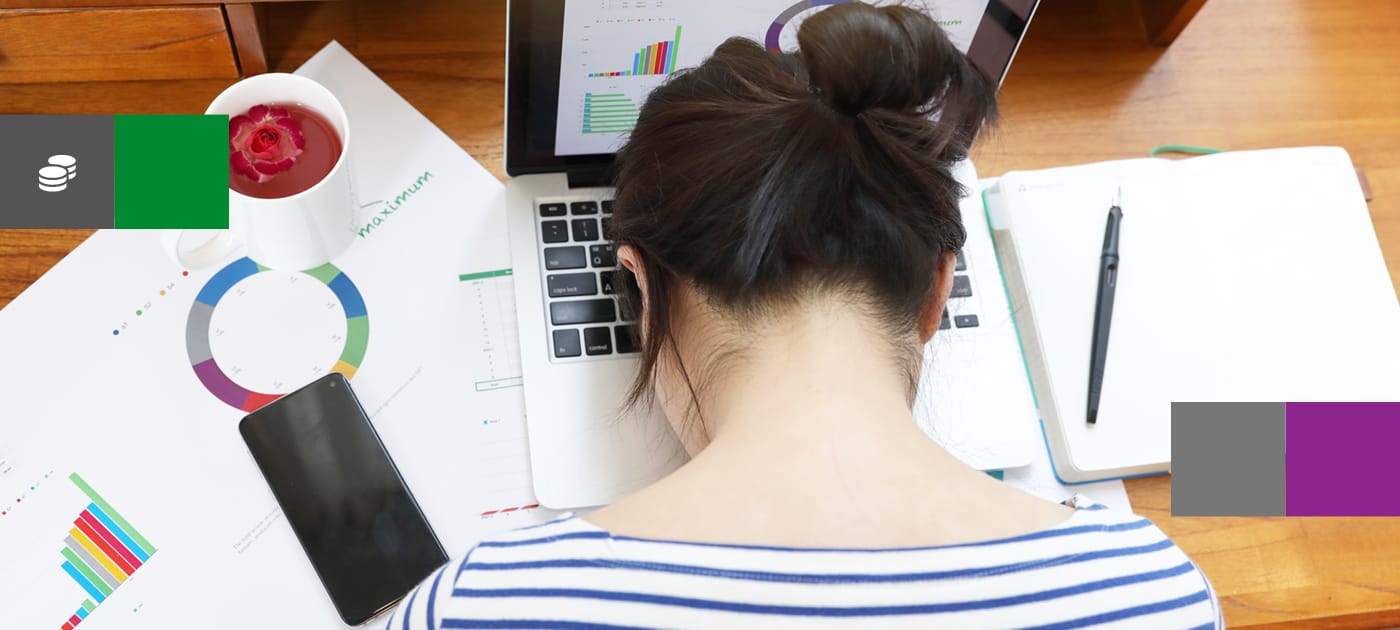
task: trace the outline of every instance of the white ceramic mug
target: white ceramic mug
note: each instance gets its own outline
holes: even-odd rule
[[[212,101],[205,113],[236,116],[259,104],[295,103],[314,110],[326,118],[341,140],[341,154],[328,174],[303,192],[280,198],[258,198],[248,196],[229,188],[230,231],[190,230],[167,231],[161,239],[166,249],[182,266],[196,268],[210,265],[222,260],[241,244],[246,245],[247,255],[256,262],[269,268],[295,271],[314,268],[329,262],[349,246],[356,234],[353,219],[357,205],[351,179],[349,162],[352,140],[348,118],[341,104],[329,90],[312,79],[285,73],[268,73],[247,78],[228,87]]]

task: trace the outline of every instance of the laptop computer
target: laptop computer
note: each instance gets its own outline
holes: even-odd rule
[[[512,0],[508,6],[506,135],[507,207],[532,476],[538,502],[551,508],[566,509],[606,504],[648,484],[685,462],[686,456],[658,411],[623,413],[623,400],[637,369],[635,314],[624,312],[614,294],[620,277],[614,251],[605,237],[611,209],[610,167],[649,92],[677,70],[699,64],[726,37],[747,36],[774,50],[794,50],[796,26],[809,15],[846,0]],[[980,198],[974,193],[962,202],[969,239],[958,259],[952,295],[938,333],[926,348],[924,376],[914,410],[921,427],[962,460],[983,470],[1027,465],[1037,444],[1035,411],[1010,310]],[[957,46],[991,77],[1004,77],[1039,0],[935,0],[926,4]],[[965,161],[957,167],[957,178],[971,191],[978,191],[976,170]]]

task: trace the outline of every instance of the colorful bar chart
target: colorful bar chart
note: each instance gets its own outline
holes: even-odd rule
[[[636,124],[639,112],[637,106],[627,95],[620,93],[595,93],[589,92],[585,94],[582,130],[584,134],[597,133],[621,133],[630,131]]]
[[[136,529],[76,472],[68,477],[91,501],[79,514],[64,540],[64,548],[59,551],[63,561],[61,567],[89,596],[61,626],[61,630],[72,630],[84,620],[108,597],[150,559],[156,550]]]
[[[630,76],[661,75],[669,74],[675,70],[678,48],[681,37],[682,27],[677,25],[673,39],[657,42],[641,48],[634,56],[630,70],[590,73],[588,77],[607,77]]]

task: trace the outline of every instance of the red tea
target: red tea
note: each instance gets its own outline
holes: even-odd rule
[[[318,112],[299,104],[266,104],[252,107],[247,112],[230,118],[230,187],[241,194],[258,198],[279,198],[294,195],[309,189],[327,175],[339,159],[342,149],[342,143],[330,122]]]

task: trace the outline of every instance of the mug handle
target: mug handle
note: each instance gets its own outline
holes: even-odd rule
[[[237,248],[238,242],[230,230],[198,230],[168,229],[161,232],[162,247],[171,259],[186,268],[195,269],[211,266],[223,260]],[[192,247],[187,246],[187,241],[198,241],[194,238],[186,238],[188,234],[192,237],[200,233],[205,234],[205,239]]]

